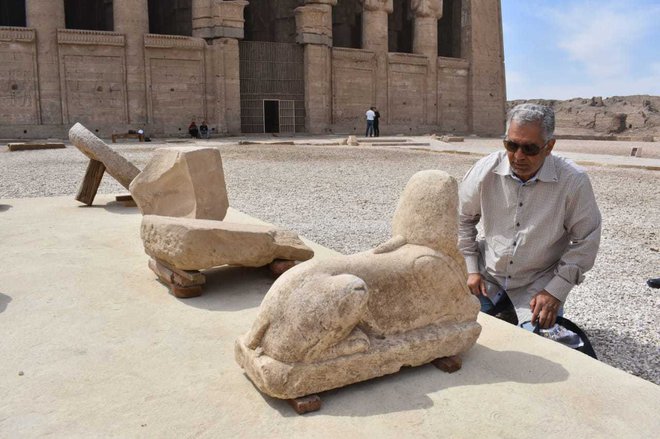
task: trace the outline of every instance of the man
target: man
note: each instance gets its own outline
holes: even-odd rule
[[[517,316],[514,322],[530,320],[544,329],[553,326],[557,315],[561,315],[564,303],[570,290],[584,279],[584,273],[593,266],[600,241],[601,217],[588,176],[585,172],[566,159],[551,154],[554,144],[554,111],[549,107],[522,103],[508,113],[506,137],[504,141],[505,150],[494,153],[478,161],[465,176],[459,190],[460,207],[459,222],[459,247],[466,260],[468,272],[468,289],[480,298],[483,312],[494,314],[512,304]],[[478,238],[476,225],[481,222],[483,236]]]
[[[373,107],[374,115],[374,121],[373,125],[374,137],[379,137],[380,132],[379,131],[379,120],[381,116],[379,112],[376,107]]]
[[[191,122],[191,123],[188,128],[189,134],[192,138],[199,138],[199,132],[198,128],[194,119]]]
[[[367,125],[365,137],[369,137],[374,135],[374,126],[375,114],[374,107],[371,107],[366,113]]]
[[[202,138],[207,139],[209,138],[209,131],[208,126],[205,119],[204,119],[199,127],[199,131]]]

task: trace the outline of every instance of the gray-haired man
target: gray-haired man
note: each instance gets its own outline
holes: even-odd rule
[[[584,273],[593,266],[600,241],[601,218],[589,179],[585,172],[566,159],[550,154],[554,146],[554,111],[548,107],[530,104],[521,104],[512,109],[508,115],[506,137],[504,141],[505,150],[494,153],[478,161],[465,176],[459,190],[460,205],[459,247],[467,262],[469,289],[481,299],[482,311],[494,314],[499,304],[511,301],[520,320],[529,320],[545,329],[552,326],[559,314],[570,290],[584,279]],[[480,222],[482,231],[478,237],[477,226]]]

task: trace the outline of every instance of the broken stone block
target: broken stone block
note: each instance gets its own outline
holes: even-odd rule
[[[116,152],[81,124],[77,123],[69,130],[69,138],[73,145],[77,147],[80,151],[92,160],[96,160],[104,165],[106,171],[124,187],[128,189],[131,182],[140,172],[138,168],[125,158]]]
[[[357,137],[353,135],[349,135],[345,143],[349,146],[358,146],[359,144],[358,140],[357,142]]]
[[[235,342],[235,359],[260,391],[277,398],[293,399],[396,372],[403,366],[417,366],[465,352],[476,342],[481,330],[476,320],[480,308],[478,299],[471,294],[466,285],[467,275],[464,261],[457,248],[457,182],[442,171],[426,171],[414,175],[403,193],[395,215],[392,239],[367,252],[302,263],[283,274],[272,286],[263,301],[251,330]]]
[[[142,220],[141,235],[146,253],[156,259],[182,270],[201,270],[226,265],[253,267],[265,266],[277,259],[283,260],[304,261],[313,257],[313,251],[302,242],[297,234],[269,226],[231,223],[211,220],[145,215]]]
[[[229,206],[220,152],[216,148],[202,147],[173,147],[157,149],[148,164],[129,186],[133,198],[144,215],[160,215],[164,216],[219,220],[224,219]]]

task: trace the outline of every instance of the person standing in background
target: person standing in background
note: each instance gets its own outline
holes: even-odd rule
[[[373,137],[374,133],[374,123],[376,112],[375,114],[374,107],[371,107],[366,113],[367,125],[365,137]]]

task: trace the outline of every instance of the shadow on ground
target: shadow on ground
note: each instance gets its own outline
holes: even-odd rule
[[[256,268],[223,266],[218,268],[203,271],[206,276],[206,283],[203,288],[202,296],[188,299],[178,299],[184,304],[205,310],[231,312],[258,307],[275,279],[267,267]]]
[[[436,393],[435,399],[443,399],[445,403],[451,405],[451,400],[443,398],[442,391],[454,387],[464,386],[487,385],[507,382],[535,384],[553,383],[564,381],[568,378],[568,371],[560,364],[536,355],[515,351],[497,351],[477,344],[463,356],[464,360],[463,369],[449,375],[439,370],[430,364],[413,368],[403,368],[397,373],[321,393],[323,406],[319,412],[306,414],[305,416],[330,416],[363,417],[430,408],[435,404],[429,395]],[[262,394],[266,402],[284,417],[299,417],[286,401],[274,398]],[[477,367],[471,369],[470,362],[477,364],[515,364],[521,367],[507,369],[497,368],[484,372],[483,368],[476,373]]]
[[[4,212],[10,210],[12,206],[11,205],[1,204],[0,205],[0,212]]]
[[[11,302],[12,298],[9,296],[0,293],[0,313],[4,312],[10,302]]]
[[[138,208],[133,206],[129,207],[125,206],[119,202],[115,201],[112,201],[105,204],[101,204],[97,205],[93,204],[89,206],[83,205],[78,206],[79,208],[92,209],[104,209],[111,213],[116,214],[120,214],[124,215],[129,214],[139,214],[140,212]]]

